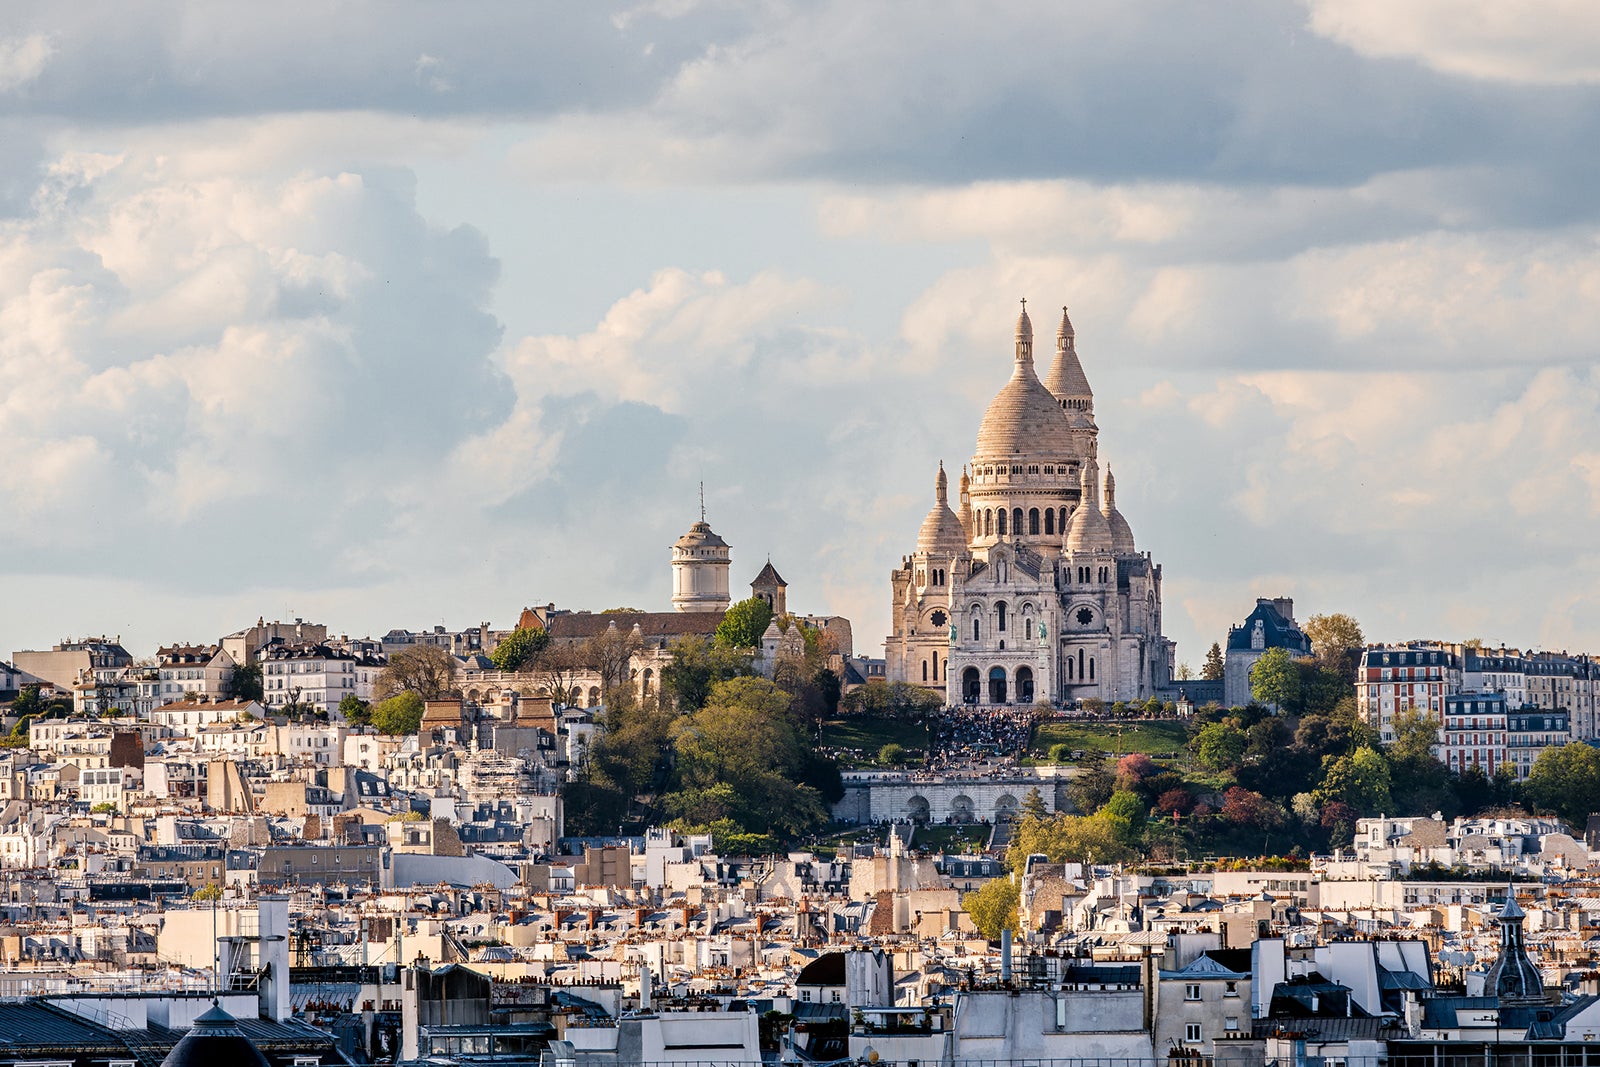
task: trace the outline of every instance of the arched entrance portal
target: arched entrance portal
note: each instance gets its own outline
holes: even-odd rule
[[[914,795],[907,800],[906,815],[909,821],[919,824],[926,824],[930,817],[930,803],[926,798],[920,795]]]
[[[980,673],[976,667],[968,667],[962,673],[962,694],[963,702],[967,704],[976,704],[980,697]]]
[[[950,818],[953,822],[965,824],[975,821],[975,805],[973,799],[965,794],[959,794],[950,801]]]
[[[1005,704],[1007,700],[1008,689],[1005,668],[996,666],[989,672],[989,704]]]
[[[1015,678],[1017,699],[1019,703],[1030,704],[1034,702],[1034,679],[1032,669],[1026,666],[1017,667]]]

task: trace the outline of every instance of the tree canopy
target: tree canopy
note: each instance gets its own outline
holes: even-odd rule
[[[1364,638],[1361,627],[1354,617],[1341,613],[1312,615],[1301,629],[1311,641],[1314,655],[1320,663],[1346,674],[1354,667],[1350,654],[1363,646]]]
[[[1019,887],[1011,878],[1002,876],[991,880],[976,890],[962,897],[962,905],[972,919],[974,925],[982,936],[992,941],[999,940],[1005,928],[1018,932],[1018,907],[1020,899]]]
[[[1262,704],[1287,709],[1298,707],[1298,700],[1300,693],[1300,675],[1294,664],[1294,658],[1288,650],[1283,648],[1273,648],[1265,651],[1252,666],[1250,672],[1250,686],[1252,698]]]
[[[1600,750],[1584,742],[1572,742],[1558,748],[1546,749],[1534,762],[1524,786],[1528,798],[1539,807],[1553,811],[1570,825],[1581,830],[1585,825],[1589,814],[1600,808]]]
[[[714,634],[715,643],[724,647],[753,649],[759,646],[761,638],[772,620],[773,614],[771,606],[762,598],[754,596],[731,605]]]
[[[501,671],[514,672],[525,669],[538,654],[548,647],[550,640],[549,631],[541,627],[519,627],[502,639],[489,654],[490,661]]]
[[[1201,679],[1212,681],[1219,681],[1223,679],[1225,671],[1225,660],[1219,643],[1214,643],[1207,652],[1202,666]]]
[[[425,710],[424,700],[417,692],[407,689],[371,707],[370,718],[371,724],[381,733],[398,736],[418,733]]]

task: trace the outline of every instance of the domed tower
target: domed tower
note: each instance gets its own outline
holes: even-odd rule
[[[947,476],[941,461],[935,478],[935,501],[919,529],[916,548],[893,573],[893,632],[885,647],[891,672],[896,678],[933,689],[944,690],[953,614],[951,610],[952,593],[970,562],[964,525],[949,505]]]
[[[1115,481],[1114,476],[1108,463],[1104,482],[1105,490],[1102,512],[1106,519],[1110,528],[1113,550],[1118,556],[1133,555],[1137,553],[1136,544],[1129,523],[1115,506]]]
[[[231,1067],[268,1067],[268,1062],[259,1050],[245,1035],[233,1017],[215,1003],[212,1007],[195,1019],[188,1033],[172,1048],[160,1067],[208,1067],[219,1064],[227,1064]]]
[[[1500,955],[1487,973],[1485,980],[1485,993],[1499,998],[1502,1005],[1533,1004],[1546,1002],[1542,974],[1527,955],[1523,926],[1525,914],[1516,901],[1514,887],[1508,884],[1506,904],[1497,918],[1500,928]]]
[[[673,593],[672,602],[675,610],[682,612],[725,612],[731,604],[729,589],[730,546],[706,523],[702,510],[702,517],[672,546]]]
[[[1007,542],[1020,542],[1041,555],[1056,556],[1067,514],[1079,499],[1079,470],[1087,453],[1068,413],[1034,373],[1033,330],[1025,305],[1017,321],[1012,375],[988,406],[979,428],[968,488],[967,514],[962,518],[969,531],[969,544],[976,550]]]
[[[1070,558],[1090,553],[1108,553],[1113,551],[1112,527],[1105,513],[1100,506],[1096,482],[1098,473],[1095,461],[1090,458],[1082,469],[1080,485],[1081,505],[1073,511],[1063,541],[1064,550]]]

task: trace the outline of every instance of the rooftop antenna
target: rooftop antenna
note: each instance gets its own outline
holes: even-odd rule
[[[701,522],[705,522],[706,514],[704,492],[704,484],[703,479],[699,484],[700,510]]]

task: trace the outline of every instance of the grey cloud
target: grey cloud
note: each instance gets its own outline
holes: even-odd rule
[[[149,0],[112,6],[21,2],[7,5],[0,36],[47,35],[55,52],[35,77],[0,99],[0,111],[57,116],[78,121],[115,123],[306,110],[380,110],[419,115],[536,115],[643,103],[680,66],[712,41],[740,32],[746,17],[734,9],[710,9],[685,19],[641,18],[619,27],[604,4],[535,4],[508,2],[441,6],[422,2],[318,4],[300,2],[206,6]]]

